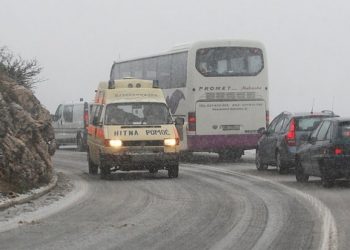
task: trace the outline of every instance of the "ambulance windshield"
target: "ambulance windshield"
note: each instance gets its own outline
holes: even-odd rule
[[[164,103],[115,103],[107,105],[105,115],[105,124],[108,125],[152,125],[169,124],[173,123],[172,118],[167,107]]]

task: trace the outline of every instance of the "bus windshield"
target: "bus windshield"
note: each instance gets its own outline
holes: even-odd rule
[[[107,105],[105,115],[105,125],[150,125],[171,124],[173,121],[168,109],[166,105],[162,103],[115,103]]]
[[[262,70],[264,65],[263,60],[262,50],[258,48],[238,47],[217,47],[215,48],[205,48],[197,50],[196,57],[196,67],[199,72],[204,76],[214,76],[218,77],[225,76],[255,76]]]

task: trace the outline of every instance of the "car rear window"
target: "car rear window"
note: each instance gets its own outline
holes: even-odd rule
[[[346,122],[344,122],[339,124],[339,134],[340,138],[350,140],[350,121]]]
[[[327,117],[303,117],[301,118],[296,119],[296,131],[311,131],[315,129],[319,124],[322,120],[323,119]]]

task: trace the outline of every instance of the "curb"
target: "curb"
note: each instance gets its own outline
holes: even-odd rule
[[[22,204],[38,198],[44,195],[54,188],[56,186],[58,178],[56,174],[54,173],[53,177],[48,185],[35,189],[31,190],[27,193],[19,195],[20,196],[15,198],[2,201],[0,201],[0,210],[3,210],[15,205]]]

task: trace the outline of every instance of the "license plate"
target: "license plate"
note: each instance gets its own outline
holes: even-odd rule
[[[222,125],[221,128],[222,126],[222,130],[226,131],[227,130],[240,130],[240,125]]]

